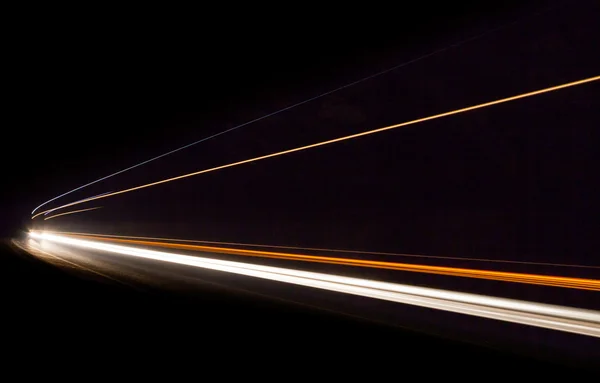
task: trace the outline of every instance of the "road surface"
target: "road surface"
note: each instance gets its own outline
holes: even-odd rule
[[[198,329],[185,330],[193,317],[195,325],[204,328],[215,326],[214,335],[228,329],[227,339],[236,338],[244,344],[249,338],[256,342],[282,342],[277,346],[291,349],[327,338],[329,347],[337,353],[357,355],[379,356],[384,359],[391,356],[383,352],[395,341],[414,345],[422,343],[435,346],[427,347],[431,356],[442,360],[445,353],[459,354],[465,350],[464,355],[470,358],[478,357],[493,367],[495,351],[466,344],[490,345],[502,351],[498,360],[516,360],[533,368],[538,362],[532,359],[522,360],[505,352],[527,356],[534,355],[542,360],[585,368],[593,368],[593,359],[597,355],[598,338],[472,316],[459,313],[354,295],[241,275],[136,257],[128,257],[108,252],[47,243],[42,247],[28,248],[36,258],[77,276],[103,282],[138,296],[159,296],[186,302],[183,306],[172,305],[169,309],[142,316],[147,309],[140,310],[135,316],[138,323],[145,324],[158,322],[168,327],[177,322],[176,330],[191,338],[198,336]],[[100,316],[113,325],[133,320],[130,310],[103,309],[96,306]],[[28,247],[27,242],[15,241],[15,246]],[[361,342],[369,344],[367,348],[360,346]],[[413,358],[422,353],[414,351]],[[158,336],[156,328],[151,336]],[[155,302],[157,308],[163,305]]]

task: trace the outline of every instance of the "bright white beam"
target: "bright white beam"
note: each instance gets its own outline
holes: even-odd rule
[[[600,312],[597,311],[480,295],[355,278],[276,267],[206,258],[104,243],[93,241],[76,239],[52,234],[31,232],[30,237],[83,248],[106,251],[113,253],[238,274],[276,281],[385,300],[487,318],[546,328],[596,337],[600,337]]]

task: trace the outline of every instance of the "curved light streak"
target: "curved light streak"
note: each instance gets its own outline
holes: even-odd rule
[[[102,193],[92,197],[87,197],[76,202],[80,202],[82,203],[87,201],[93,198],[105,195],[110,193],[113,191],[109,192]],[[48,215],[50,213],[58,209],[49,209],[44,212],[44,215]]]
[[[61,216],[78,213],[88,211],[94,210],[102,208],[103,207],[94,207],[92,208],[91,208],[76,210],[58,214],[54,215],[44,218],[44,220],[48,220],[51,219]]]
[[[32,215],[40,208],[53,201],[89,186],[117,175],[128,171],[156,160],[185,149],[200,143],[233,131],[262,120],[292,109],[302,105],[361,83],[417,62],[475,40],[487,35],[498,31],[516,23],[518,21],[514,21],[468,38],[408,61],[402,63],[382,71],[326,92],[260,117],[235,126],[231,128],[196,141],[181,147],[116,172],[76,188],[53,198],[41,204],[31,211]]]
[[[488,107],[538,95],[600,80],[600,76],[595,76],[580,80],[537,90],[471,106],[454,110],[393,125],[354,134],[299,147],[231,163],[186,174],[142,185],[96,197],[89,198],[85,202],[113,196],[138,190],[194,176],[219,170],[266,159],[280,156],[344,141],[403,127],[458,114]],[[75,205],[84,202],[74,202],[52,209],[56,210]],[[32,216],[32,219],[46,212],[44,211]]]

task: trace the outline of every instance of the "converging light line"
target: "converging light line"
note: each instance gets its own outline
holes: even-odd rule
[[[469,261],[493,263],[523,264],[528,265],[579,268],[600,269],[600,266],[571,264],[536,262],[508,260],[481,258],[438,256],[430,255],[399,253],[358,250],[318,248],[293,246],[242,243],[236,242],[227,242],[200,240],[174,238],[135,236],[112,235],[106,234],[76,232],[54,231],[47,231],[45,232],[61,235],[67,235],[99,237],[129,239],[149,240],[166,242],[166,241],[190,243],[213,244],[231,246],[239,246],[259,248],[267,248],[297,250],[327,252],[337,253],[358,254],[375,255],[418,258]]]
[[[102,193],[91,197],[87,197],[83,199],[77,201],[75,202],[80,202],[82,203],[87,201],[91,199],[96,197],[105,195],[110,193],[113,191],[109,191],[109,192]],[[44,215],[47,215],[56,210],[57,209],[50,209],[45,211]]]
[[[55,218],[61,216],[78,213],[88,211],[94,210],[102,208],[103,207],[95,207],[91,208],[76,210],[58,214],[44,218],[44,220],[47,220]]]
[[[332,291],[452,312],[552,329],[596,337],[600,337],[600,311],[532,302],[431,288],[422,287],[321,273],[303,271],[287,268],[276,267],[198,257],[161,251],[157,251],[71,238],[44,233],[30,232],[31,238],[83,248],[105,251],[115,254],[212,270]]]
[[[273,153],[227,164],[186,174],[130,188],[87,199],[85,202],[109,197],[155,186],[166,183],[194,176],[240,165],[293,153],[353,139],[390,130],[417,124],[424,122],[454,115],[488,107],[559,90],[584,84],[600,80],[600,76],[595,76],[580,80],[521,94],[450,111],[401,123],[372,130],[337,138]],[[56,210],[75,205],[84,202],[74,202],[52,209]],[[32,219],[46,212],[44,211],[32,216]]]
[[[257,122],[284,112],[310,102],[340,91],[358,84],[383,75],[393,71],[457,47],[503,29],[516,23],[516,21],[509,23],[473,36],[416,58],[402,63],[382,71],[318,95],[257,118],[235,126],[218,133],[209,136],[168,152],[149,159],[96,180],[78,187],[44,202],[31,211],[32,215],[40,208],[53,201],[89,186],[133,169],[198,144],[209,140]]]
[[[362,267],[422,273],[502,281],[588,290],[600,291],[600,280],[559,276],[475,269],[392,262],[310,255],[266,251],[185,244],[99,237],[84,235],[72,235],[67,237],[75,237],[84,239],[108,242],[125,243],[149,246],[216,253],[298,261]]]

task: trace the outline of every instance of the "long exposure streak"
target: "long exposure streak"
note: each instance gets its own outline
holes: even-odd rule
[[[228,242],[197,240],[173,238],[134,236],[113,235],[105,234],[76,232],[56,231],[47,231],[45,232],[61,235],[87,236],[101,238],[99,237],[144,240],[150,240],[164,242],[170,242],[196,243],[226,246],[241,246],[246,247],[297,250],[327,252],[355,254],[376,255],[415,258],[469,261],[495,263],[522,264],[529,265],[562,267],[575,268],[600,269],[600,266],[571,264],[536,262],[493,259],[462,257],[438,256],[429,255],[400,253],[339,249],[317,248],[306,247],[288,246],[250,243]]]
[[[544,275],[484,270],[401,263],[334,257],[317,256],[243,249],[160,242],[122,239],[80,235],[71,235],[71,237],[108,242],[125,243],[150,246],[217,253],[290,260],[374,268],[434,274],[493,280],[569,288],[600,291],[600,280]]]
[[[219,170],[283,155],[323,146],[339,142],[353,139],[398,128],[416,124],[487,107],[555,91],[599,80],[600,76],[595,76],[584,79],[517,95],[488,102],[446,112],[393,125],[359,133],[282,151],[227,164],[158,181],[87,199],[82,202],[74,202],[60,206],[51,210],[56,210],[71,206],[85,202],[109,197],[134,191],[194,176]],[[47,212],[48,211],[44,211],[32,216],[32,219]]]
[[[221,260],[103,243],[43,233],[31,232],[29,237],[43,241],[38,245],[43,247],[45,241],[83,248],[104,251],[115,254],[220,271],[269,280],[305,286],[399,303],[419,306],[493,319],[547,328],[590,336],[600,337],[600,312],[592,310],[546,304],[431,288],[420,287],[386,282],[284,268]]]
[[[96,195],[91,197],[87,197],[83,199],[76,201],[77,202],[83,203],[88,201],[96,197],[105,195],[111,193],[112,191],[108,192],[107,192]],[[49,209],[44,212],[44,215],[47,215],[56,210],[57,209]]]
[[[47,220],[52,219],[61,216],[67,215],[84,212],[86,211],[90,211],[102,208],[100,207],[95,207],[91,208],[76,210],[58,214],[44,218],[44,220]]]
[[[91,182],[83,185],[64,193],[44,202],[31,211],[32,215],[40,208],[53,201],[99,182],[149,163],[211,139],[239,129],[297,107],[359,84],[417,62],[457,47],[485,36],[507,27],[517,22],[512,22],[482,33],[460,41],[411,60],[402,63],[374,74],[323,93],[300,102],[296,103],[260,117],[235,126],[165,153],[154,157]]]

